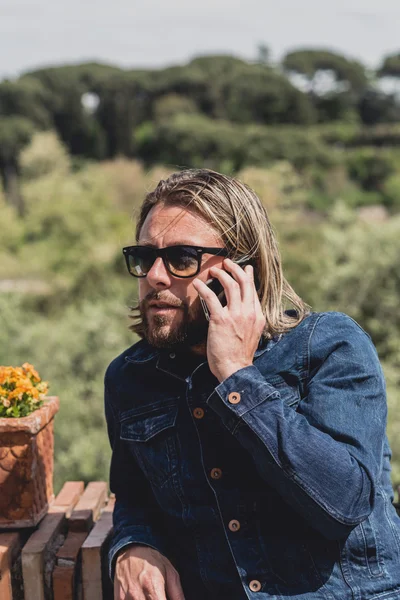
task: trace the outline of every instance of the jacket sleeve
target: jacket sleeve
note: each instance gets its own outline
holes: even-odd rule
[[[340,313],[323,313],[317,321],[308,342],[309,372],[307,395],[302,400],[296,410],[285,405],[278,390],[270,384],[255,365],[237,371],[219,385],[208,399],[209,405],[218,413],[225,425],[251,455],[262,478],[271,486],[313,527],[329,539],[344,539],[353,528],[369,516],[373,508],[376,485],[381,473],[387,411],[384,376],[374,347],[368,335],[350,318]],[[240,401],[233,405],[229,400],[229,394],[239,391]]]
[[[132,454],[128,452],[120,438],[120,426],[113,407],[112,398],[112,392],[109,387],[106,372],[104,397],[105,401],[105,412],[109,438],[112,450],[112,454],[110,470],[110,488],[116,499],[113,514],[113,532],[108,553],[109,567],[109,575],[113,581],[117,554],[125,545],[138,544],[151,547],[166,555],[166,549],[165,538],[162,533],[162,528],[159,509],[147,480],[138,466]]]

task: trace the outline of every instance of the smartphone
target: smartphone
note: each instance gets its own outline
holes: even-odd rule
[[[225,294],[224,289],[220,281],[216,278],[211,278],[205,282],[208,287],[216,294],[222,306],[226,306],[227,302]],[[207,304],[203,298],[199,296],[202,307],[205,315],[208,321],[210,320],[210,315]],[[247,259],[239,259],[234,263],[239,264],[243,268],[247,265],[252,263],[252,261]],[[255,286],[258,288],[258,285]]]

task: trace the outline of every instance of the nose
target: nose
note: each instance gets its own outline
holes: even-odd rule
[[[155,289],[162,288],[168,288],[171,284],[171,276],[167,270],[165,266],[161,257],[157,257],[151,268],[148,273],[146,278],[148,283],[151,287]]]

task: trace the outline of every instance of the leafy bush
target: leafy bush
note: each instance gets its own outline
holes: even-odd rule
[[[48,131],[46,132],[39,132],[34,135],[29,145],[22,151],[20,159],[22,175],[24,179],[34,179],[46,175],[50,173],[59,172],[66,175],[70,169],[70,159],[66,149],[60,141],[54,131]]]
[[[364,148],[347,153],[346,158],[346,162],[350,178],[357,182],[361,186],[363,190],[370,191],[382,189],[387,179],[396,172],[397,155],[392,152],[381,150],[377,150],[370,148]]]
[[[325,167],[332,166],[337,161],[334,153],[322,145],[314,135],[309,135],[308,131],[292,127],[266,127],[250,125],[234,125],[227,121],[218,121],[199,116],[182,115],[170,121],[157,124],[145,123],[134,132],[135,147],[138,155],[146,164],[163,163],[189,167],[206,166],[221,170],[221,165],[225,165],[227,171],[236,171],[248,166],[265,166],[277,161],[289,161],[299,170],[315,164]]]

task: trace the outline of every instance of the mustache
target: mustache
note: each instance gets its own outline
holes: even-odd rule
[[[175,297],[171,297],[163,292],[151,292],[146,295],[144,299],[140,303],[142,307],[148,307],[148,304],[152,301],[165,303],[175,307],[182,308],[187,306],[187,303]]]

